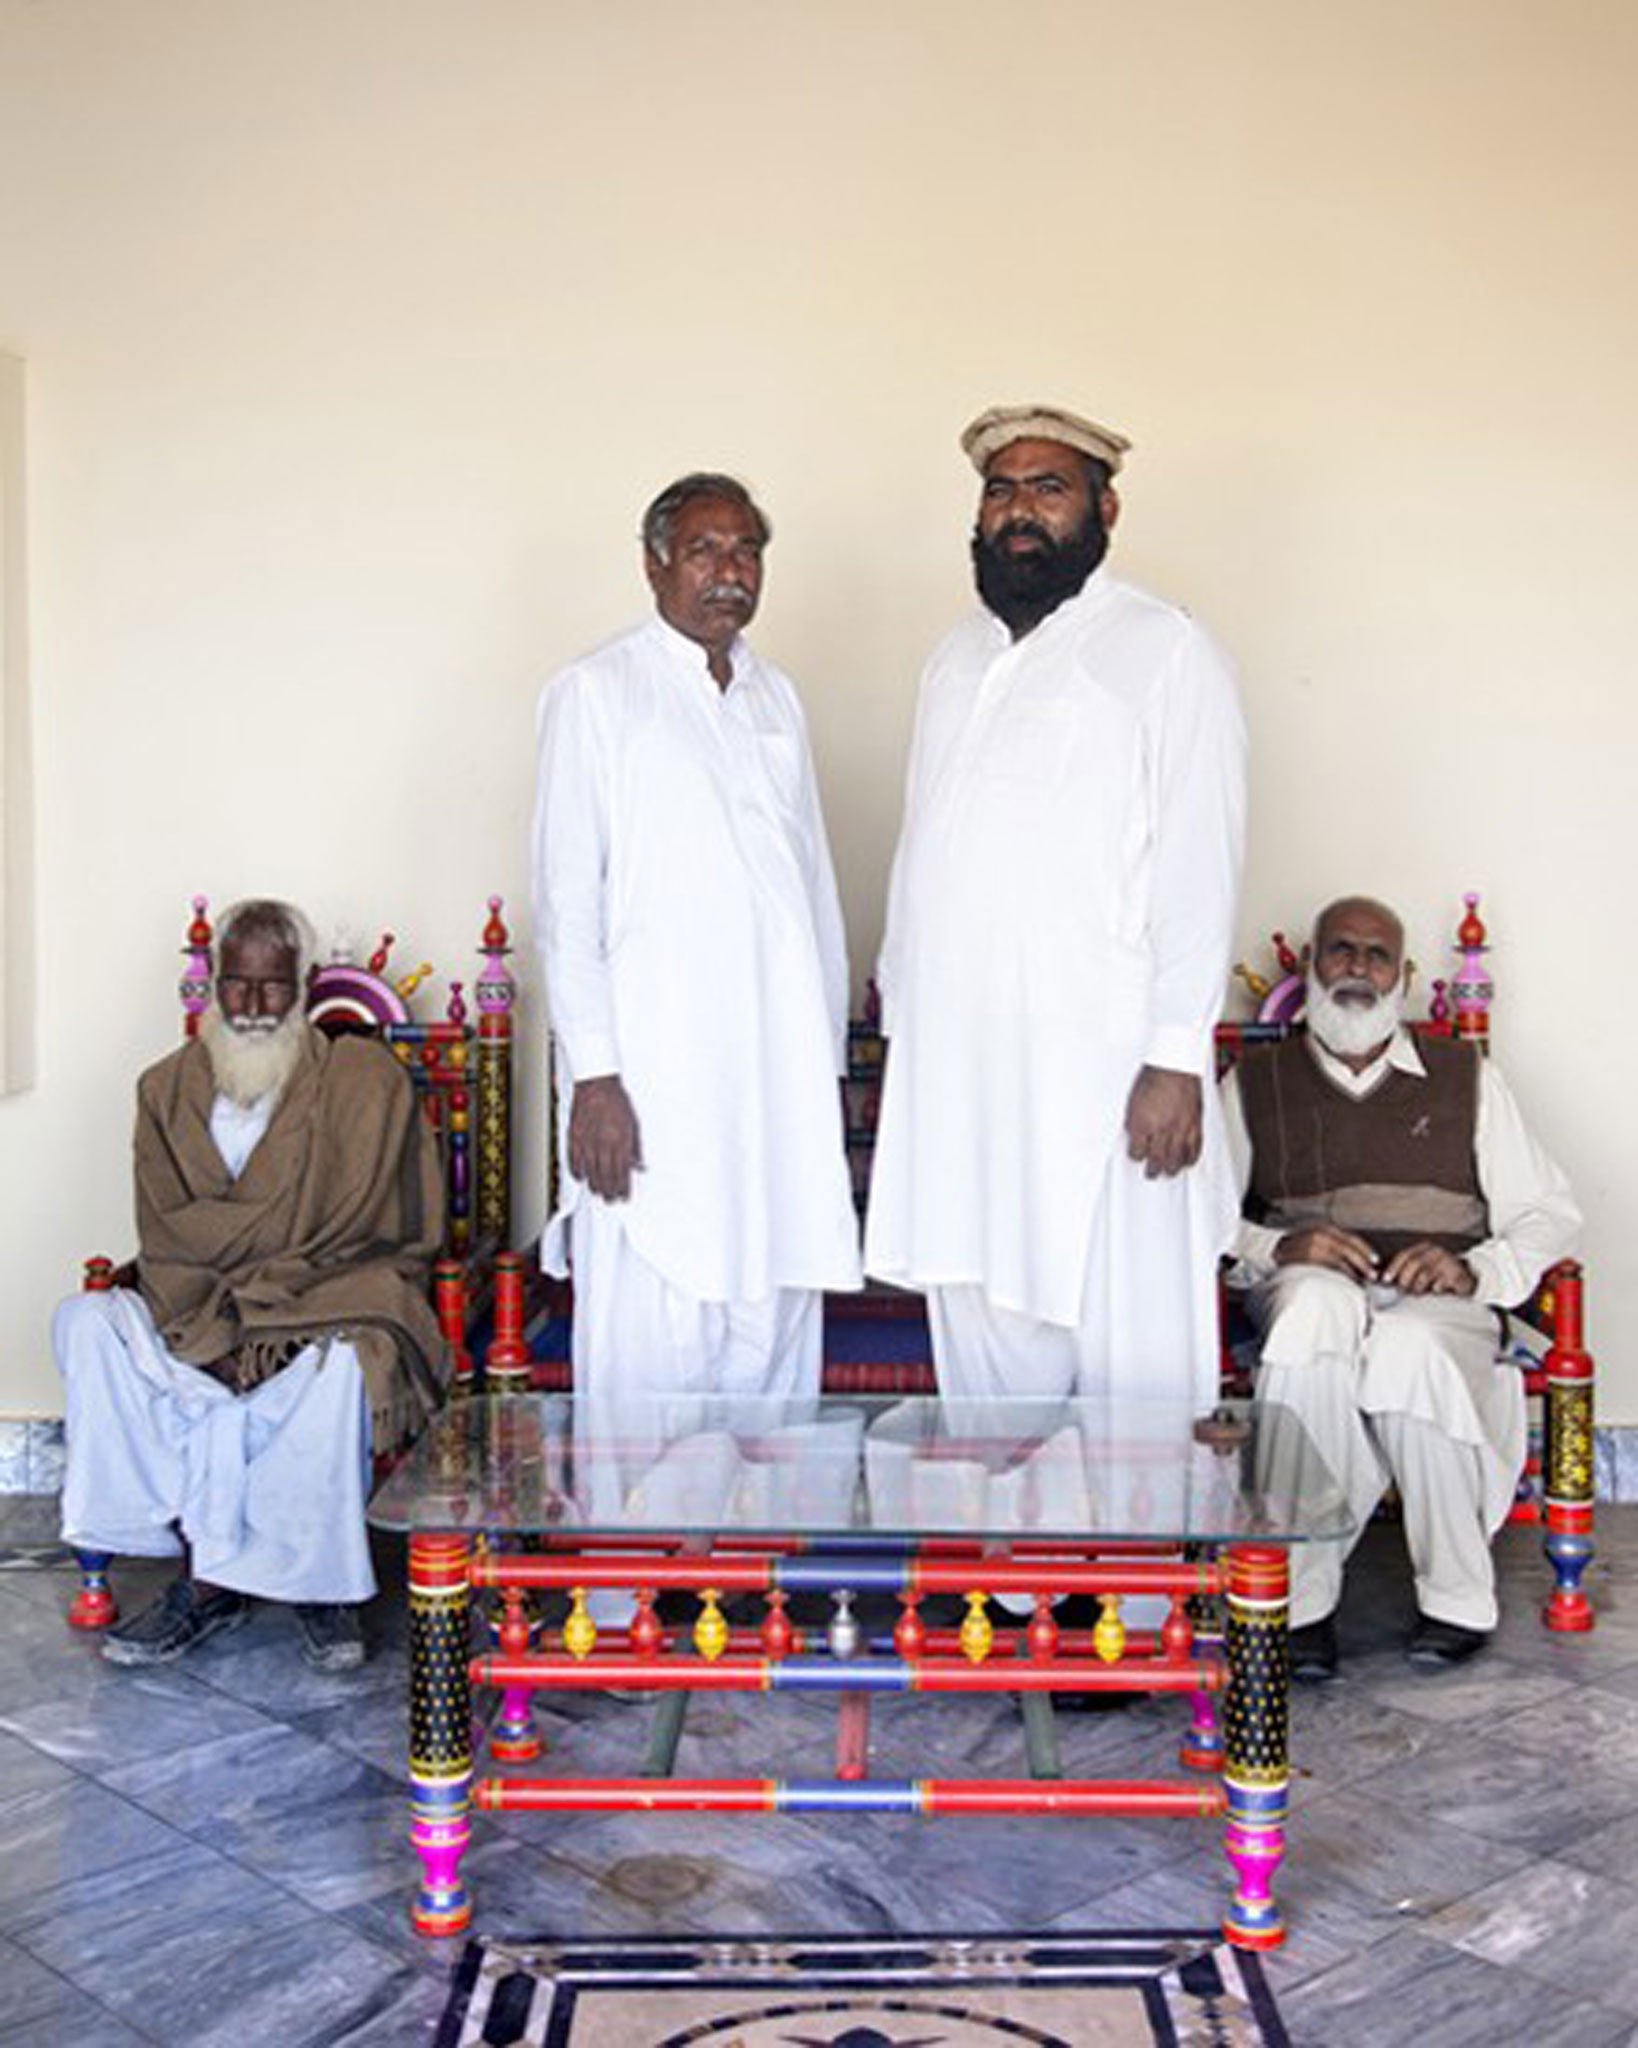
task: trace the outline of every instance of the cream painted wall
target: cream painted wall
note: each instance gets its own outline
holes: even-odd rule
[[[1239,658],[1255,749],[1255,821],[1242,920],[1247,943],[1346,886],[1399,901],[1432,973],[1466,887],[1481,886],[1496,940],[1499,1054],[1586,1199],[1605,1418],[1638,1422],[1636,1100],[1622,1049],[1638,986],[1619,908],[1637,853],[1627,800],[1638,543],[1638,286],[1630,259],[1638,141],[1630,115],[1638,14],[1622,0],[1382,0],[1368,9],[1304,0],[988,5],[976,0],[703,0],[695,6],[505,0],[0,0],[0,344],[28,358],[40,1043],[36,1088],[0,1104],[7,1230],[0,1254],[0,1414],[57,1412],[46,1321],[84,1250],[130,1246],[125,1132],[133,1073],[171,1040],[175,955],[188,893],[273,889],[356,928],[391,921],[411,952],[459,973],[491,888],[522,918],[532,698],[551,667],[639,613],[635,514],[666,476],[700,462],[740,469],[766,496],[778,529],[759,641],[805,683],[860,968],[873,951],[919,657],[962,603],[973,488],[953,436],[981,404],[1039,394],[1095,412],[1133,435],[1119,567],[1198,610]],[[524,953],[525,1125],[539,1126],[540,990]],[[523,1149],[522,1209],[537,1217],[541,1145]]]

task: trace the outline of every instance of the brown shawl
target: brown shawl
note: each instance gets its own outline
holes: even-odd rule
[[[236,1182],[227,1171],[209,1130],[216,1085],[206,1047],[193,1041],[146,1071],[139,1083],[134,1149],[140,1288],[167,1348],[183,1362],[216,1368],[243,1389],[287,1363],[304,1341],[344,1333],[357,1343],[369,1390],[378,1454],[436,1406],[448,1371],[445,1348],[426,1291],[441,1232],[442,1198],[436,1148],[408,1078],[383,1046],[360,1038],[327,1039],[312,1031],[269,1125]]]

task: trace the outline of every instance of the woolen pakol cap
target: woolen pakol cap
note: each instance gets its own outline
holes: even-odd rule
[[[1020,439],[1041,439],[1065,444],[1107,465],[1111,476],[1118,472],[1132,443],[1123,436],[1092,421],[1060,409],[1043,405],[993,407],[980,414],[961,434],[961,445],[981,475],[997,452]]]

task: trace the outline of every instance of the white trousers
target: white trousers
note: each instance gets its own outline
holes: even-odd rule
[[[795,1423],[810,1414],[820,1388],[823,1334],[822,1295],[814,1289],[779,1289],[760,1301],[718,1303],[699,1300],[672,1285],[631,1248],[617,1207],[587,1195],[573,1211],[569,1233],[575,1302],[570,1347],[575,1395],[577,1484],[595,1518],[619,1519],[626,1513],[632,1490],[652,1471],[668,1432],[685,1433],[700,1426],[697,1396],[745,1397],[779,1405],[782,1420]],[[594,1595],[587,1604],[599,1625],[618,1625],[633,1611],[628,1595]]]
[[[941,1393],[953,1398],[1118,1393],[1209,1412],[1220,1375],[1216,1246],[1201,1245],[1186,1175],[1150,1180],[1123,1154],[1112,1161],[1087,1258],[1080,1317],[1070,1328],[993,1304],[980,1284],[928,1287],[927,1302],[935,1369]]]
[[[172,1556],[187,1546],[195,1578],[259,1597],[290,1602],[362,1602],[376,1591],[364,1517],[370,1481],[370,1422],[363,1377],[352,1344],[340,1339],[308,1346],[281,1372],[243,1396],[167,1354],[141,1296],[128,1289],[75,1295],[59,1306],[52,1337],[67,1396],[67,1460],[62,1499],[62,1539],[77,1548],[138,1556]]]
[[[1490,1537],[1506,1518],[1525,1456],[1523,1384],[1515,1367],[1496,1363],[1498,1329],[1493,1311],[1466,1299],[1444,1296],[1403,1297],[1379,1307],[1359,1284],[1325,1267],[1283,1267],[1253,1294],[1252,1311],[1264,1330],[1257,1396],[1297,1416],[1309,1442],[1345,1496],[1356,1533],[1350,1541],[1295,1544],[1291,1552],[1291,1624],[1303,1627],[1332,1613],[1340,1600],[1346,1558],[1390,1483],[1399,1489],[1419,1611],[1431,1618],[1487,1632],[1498,1620]],[[1265,1439],[1275,1465],[1296,1455],[1274,1430]],[[1267,1470],[1269,1483],[1296,1483],[1292,1471]]]
[[[1054,1324],[992,1303],[981,1285],[929,1287],[926,1307],[940,1394],[965,1403],[999,1400],[998,1417],[1028,1427],[1019,1402],[1069,1398],[1099,1402],[1101,1519],[1110,1529],[1164,1526],[1167,1487],[1185,1487],[1188,1464],[1177,1448],[1188,1440],[1193,1418],[1212,1406],[1220,1373],[1216,1257],[1194,1254],[1189,1191],[1180,1176],[1150,1180],[1124,1155],[1110,1163],[1110,1187],[1089,1249],[1080,1318],[1074,1328]],[[1163,1621],[1168,1603],[1160,1596],[1128,1596],[1122,1612],[1134,1627]],[[1022,1595],[1000,1595],[1000,1605],[1024,1613],[1032,1604]]]

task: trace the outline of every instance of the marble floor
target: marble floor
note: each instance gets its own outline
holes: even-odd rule
[[[0,1500],[0,2043],[39,2048],[213,2048],[412,2048],[429,2040],[458,1944],[425,1944],[410,1933],[403,1758],[405,1669],[402,1549],[382,1550],[385,1593],[369,1614],[374,1656],[361,1674],[321,1678],[300,1662],[292,1617],[278,1609],[161,1673],[115,1670],[61,1624],[73,1574],[49,1549],[50,1502]],[[1457,1675],[1426,1678],[1399,1653],[1410,1597],[1393,1529],[1373,1529],[1352,1570],[1343,1619],[1346,1683],[1298,1698],[1294,1713],[1295,1821],[1280,1888],[1291,1938],[1270,1966],[1288,2025],[1303,2048],[1638,2044],[1638,1506],[1602,1515],[1595,1634],[1551,1638],[1535,1618],[1545,1576],[1533,1531],[1503,1536],[1504,1622],[1492,1651]],[[1189,1821],[477,1815],[467,1867],[482,1928],[521,1937],[557,1934],[1118,1928],[1215,1923],[1226,1873],[1213,1824]],[[691,1713],[680,1770],[826,1775],[832,1709],[793,1697],[703,1700]],[[884,1775],[952,1775],[971,1763],[1022,1773],[1022,1727],[1011,1704],[904,1698],[877,1706],[874,1765]],[[1065,1767],[1071,1774],[1170,1775],[1179,1709],[1144,1702],[1119,1712],[1059,1717]],[[611,1773],[631,1770],[652,1710],[599,1697],[537,1702],[540,1730],[562,1756]],[[128,1605],[159,1581],[154,1567],[130,1567],[117,1580]]]

